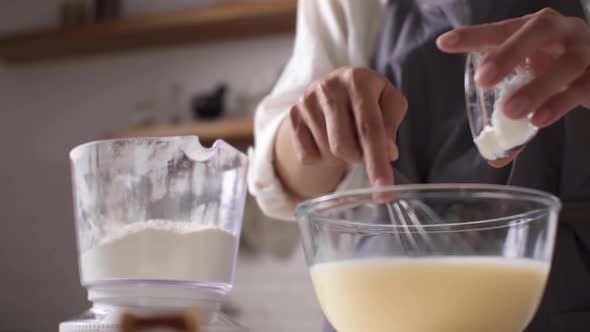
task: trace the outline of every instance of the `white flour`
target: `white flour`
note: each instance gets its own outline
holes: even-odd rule
[[[99,281],[129,279],[156,280],[171,280],[232,283],[234,262],[238,241],[236,237],[228,231],[218,228],[201,226],[190,223],[183,223],[164,220],[151,220],[146,222],[131,224],[125,227],[120,228],[118,232],[113,232],[99,244],[82,253],[80,262],[83,281],[87,284]]]
[[[521,87],[530,81],[531,77],[525,73],[521,73],[503,81],[496,86],[496,99],[494,103],[494,109],[490,121],[492,123],[485,126],[478,137],[473,139],[483,157],[488,160],[495,160],[507,157],[507,152],[514,148],[524,145],[536,134],[538,128],[532,125],[528,118],[514,120],[509,118],[504,114],[503,105],[508,98]]]

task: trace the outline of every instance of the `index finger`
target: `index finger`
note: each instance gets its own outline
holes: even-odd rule
[[[490,47],[500,45],[506,40],[525,23],[529,19],[530,15],[506,20],[497,22],[456,28],[439,36],[436,41],[438,47],[441,51],[449,53],[462,53],[477,50],[481,50]]]
[[[363,158],[371,184],[375,187],[380,187],[393,185],[393,173],[391,168],[388,147],[389,144],[385,130],[383,119],[379,105],[379,96],[373,96],[370,85],[365,82],[353,79],[350,93],[352,109],[354,115],[357,134],[363,153]]]

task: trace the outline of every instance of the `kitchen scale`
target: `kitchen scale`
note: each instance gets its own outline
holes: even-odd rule
[[[81,283],[87,290],[92,306],[88,311],[59,325],[59,332],[114,332],[123,330],[122,319],[127,314],[145,318],[183,312],[190,308],[195,308],[199,318],[200,332],[243,332],[248,330],[222,313],[220,309],[225,297],[232,288],[246,193],[247,157],[224,141],[218,141],[210,148],[202,147],[197,137],[168,137],[158,138],[105,140],[80,145],[70,152],[80,276]],[[173,329],[162,325],[149,331],[169,331]]]

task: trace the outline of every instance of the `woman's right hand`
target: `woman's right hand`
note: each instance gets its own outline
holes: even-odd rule
[[[407,101],[388,79],[370,69],[363,67],[344,67],[334,71],[311,85],[296,105],[291,108],[288,118],[281,127],[275,146],[275,166],[279,175],[296,195],[303,197],[325,193],[334,190],[341,178],[329,177],[319,177],[312,183],[316,187],[312,192],[303,188],[304,182],[310,185],[310,179],[284,179],[290,177],[289,169],[311,167],[318,174],[342,174],[349,164],[364,162],[372,185],[378,187],[394,184],[393,172],[389,162],[398,158],[398,150],[395,142],[396,132],[407,110]],[[281,161],[282,154],[288,153],[291,149],[298,165],[294,165],[288,156]],[[284,149],[286,142],[280,145],[281,131],[284,138],[290,138],[290,149]],[[311,172],[303,172],[299,169],[293,173],[315,177]],[[331,168],[335,173],[330,173]]]

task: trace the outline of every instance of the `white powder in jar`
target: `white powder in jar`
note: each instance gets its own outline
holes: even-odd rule
[[[144,222],[140,222],[121,227],[117,232],[112,232],[97,245],[83,252],[80,258],[81,273],[84,285],[100,281],[135,279],[140,280],[161,280],[210,282],[231,284],[238,242],[237,237],[223,229],[209,226],[205,227],[194,223],[169,221],[165,220],[151,220]]]
[[[505,114],[503,107],[506,100],[519,89],[531,80],[532,76],[525,72],[521,72],[499,83],[495,88],[496,99],[493,106],[494,109],[491,116],[490,123],[485,126],[479,135],[474,141],[483,157],[488,160],[495,160],[507,157],[510,150],[525,144],[537,133],[538,128],[532,125],[529,118],[515,119],[508,118]]]

